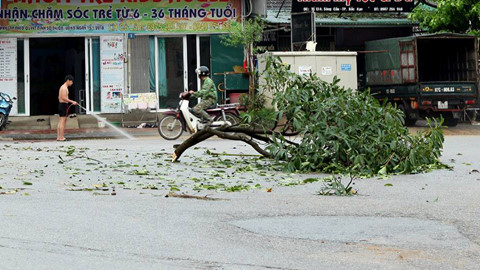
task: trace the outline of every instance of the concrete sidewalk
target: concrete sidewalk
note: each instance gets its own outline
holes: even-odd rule
[[[122,114],[91,114],[87,115],[81,114],[73,114],[68,117],[66,129],[87,129],[98,128],[100,125],[100,120],[96,117],[100,117],[117,126],[129,127],[130,126],[137,126],[143,123],[150,124],[155,124],[162,115],[162,112],[157,113],[145,112],[142,111],[138,112],[133,112]],[[8,120],[8,124],[4,130],[56,130],[59,119],[59,115],[38,115],[36,116],[11,116]]]
[[[4,131],[0,131],[0,140],[56,140],[56,130],[59,119],[58,115],[40,115],[38,116],[15,116],[9,118],[9,122]],[[69,139],[92,139],[115,138],[126,138],[112,128],[100,128],[100,121],[92,115],[87,115],[75,114],[68,117],[65,136]],[[98,115],[123,131],[135,137],[154,136],[160,136],[156,128],[134,128],[142,124],[148,124],[153,127],[161,113],[136,112],[125,114],[102,114]]]
[[[110,128],[87,128],[85,129],[67,129],[65,133],[65,137],[70,140],[87,139],[126,138],[118,132]],[[55,130],[6,130],[4,131],[0,131],[0,141],[3,140],[55,140],[57,135]],[[149,137],[156,136],[160,137],[157,128],[118,128],[134,137]]]

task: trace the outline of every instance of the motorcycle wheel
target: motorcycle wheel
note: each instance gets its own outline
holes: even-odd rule
[[[6,116],[2,113],[0,113],[0,130],[4,129],[3,128],[6,124]]]
[[[231,125],[237,125],[235,124],[239,123],[239,118],[235,115],[231,113],[225,113],[226,121],[230,122]],[[220,116],[215,117],[214,121],[222,121],[224,120],[222,115],[218,115]]]
[[[173,115],[167,115],[163,117],[162,117],[158,124],[158,129],[159,133],[164,139],[169,140],[174,140],[180,137],[183,132],[184,128],[183,130],[182,122]]]

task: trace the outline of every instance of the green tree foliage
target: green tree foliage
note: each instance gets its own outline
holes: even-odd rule
[[[265,75],[267,88],[274,93],[274,104],[287,118],[295,130],[299,132],[298,141],[292,142],[280,132],[273,134],[272,142],[267,149],[275,159],[287,161],[288,171],[316,171],[332,173],[344,173],[354,175],[369,175],[399,173],[418,173],[441,165],[438,160],[441,154],[444,138],[438,123],[434,123],[428,130],[412,136],[403,124],[404,114],[388,103],[380,103],[367,92],[346,89],[338,85],[338,79],[329,84],[315,76],[302,76],[292,73],[287,65],[283,64],[280,59],[271,57],[268,61]]]
[[[419,22],[421,28],[433,33],[438,32],[444,32],[463,33],[474,34],[480,37],[480,1],[476,0],[435,0],[437,8],[421,4],[415,8],[409,17],[412,21]]]
[[[243,25],[242,24],[238,24],[229,31],[228,36],[222,37],[222,43],[227,46],[231,46],[234,47],[238,46],[242,46],[247,49],[255,42],[259,42],[262,38],[263,30],[265,26],[263,21],[261,19],[256,18],[252,19],[246,19]],[[256,53],[253,50],[252,53]]]

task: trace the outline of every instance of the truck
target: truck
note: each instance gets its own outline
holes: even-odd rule
[[[478,40],[475,36],[460,34],[430,34],[432,35],[413,36],[369,41],[365,43],[365,70],[362,88],[369,89],[373,97],[393,103],[405,114],[405,124],[409,126],[414,125],[417,120],[429,117],[437,117],[443,116],[445,126],[456,126],[462,114],[467,108],[477,108],[479,74],[478,69]]]

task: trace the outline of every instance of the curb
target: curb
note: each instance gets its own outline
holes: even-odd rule
[[[21,140],[50,140],[54,141],[57,135],[56,131],[52,131],[26,130],[9,130],[0,132],[0,140],[4,141]],[[96,129],[66,129],[65,136],[69,139],[73,140],[84,139],[115,139],[126,138],[118,133],[112,130],[95,128]],[[144,128],[140,129],[122,129],[134,137],[156,136],[160,136],[156,128]]]

